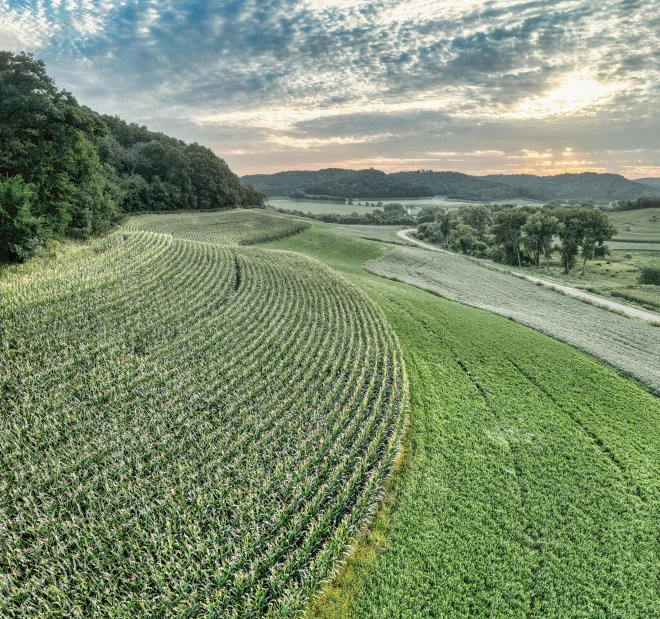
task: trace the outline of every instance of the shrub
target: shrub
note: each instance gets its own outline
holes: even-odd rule
[[[660,286],[660,267],[644,266],[641,270],[639,278],[639,284],[647,284]]]
[[[31,213],[31,204],[34,194],[32,186],[24,182],[22,176],[14,176],[0,181],[0,256],[19,261],[25,260],[33,255],[38,245],[41,231],[41,220]]]

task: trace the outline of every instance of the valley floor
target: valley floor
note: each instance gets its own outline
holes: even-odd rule
[[[406,618],[483,616],[496,617],[660,617],[660,544],[656,533],[660,522],[660,401],[643,388],[578,350],[502,317],[451,302],[414,287],[368,274],[359,265],[385,255],[392,247],[336,234],[317,224],[313,229],[268,246],[298,251],[325,262],[349,278],[381,306],[398,336],[407,366],[411,392],[410,423],[403,462],[391,483],[389,495],[369,534],[359,544],[342,573],[309,611],[309,617]]]

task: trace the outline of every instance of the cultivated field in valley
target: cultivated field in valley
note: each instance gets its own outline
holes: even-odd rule
[[[632,320],[512,276],[485,268],[459,255],[429,251],[419,248],[405,248],[401,247],[364,266],[370,272],[413,285],[474,307],[498,313],[583,350],[636,378],[660,394],[660,328],[644,322]]]
[[[501,316],[457,304],[417,288],[372,275],[359,266],[368,261],[378,264],[389,249],[387,245],[335,234],[331,228],[317,224],[310,230],[268,246],[297,251],[323,261],[350,278],[380,305],[397,333],[405,356],[411,391],[411,412],[403,465],[394,480],[386,506],[352,556],[340,578],[309,611],[309,617],[329,619],[452,617],[650,617],[660,615],[660,578],[657,537],[660,520],[660,401],[640,386],[578,350]],[[520,312],[528,306],[526,297],[520,299]]]
[[[308,228],[311,225],[303,220],[290,217],[284,217],[274,213],[267,213],[260,210],[237,210],[200,213],[189,212],[143,215],[129,218],[127,228],[170,234],[178,238],[233,245],[246,245],[279,239],[299,232]]]
[[[656,208],[643,209],[626,211],[618,211],[610,214],[610,218],[613,224],[618,228],[619,232],[614,239],[617,241],[640,242],[653,242],[660,243],[660,209]]]
[[[409,243],[397,236],[397,232],[405,228],[405,226],[369,225],[340,225],[332,228],[332,231],[337,233],[375,241],[400,245],[409,246]]]
[[[331,575],[350,542],[368,518],[397,451],[404,422],[407,383],[394,334],[376,304],[332,270],[299,254],[181,240],[160,233],[124,231],[45,263],[29,263],[5,273],[0,283],[0,394],[0,617],[286,617],[296,615],[323,579]]]
[[[460,200],[448,199],[444,196],[436,196],[432,197],[412,198],[393,198],[353,199],[354,205],[329,203],[325,201],[308,199],[293,199],[286,197],[271,197],[268,201],[271,206],[288,210],[297,210],[316,214],[333,213],[344,215],[349,215],[354,212],[361,214],[373,211],[373,207],[366,207],[364,203],[375,204],[381,201],[384,205],[395,203],[413,207],[413,213],[418,213],[420,208],[431,207],[438,207],[448,210],[456,210],[460,207],[478,203]],[[516,198],[502,201],[510,204],[525,205],[523,204],[538,205],[543,204],[533,200]]]

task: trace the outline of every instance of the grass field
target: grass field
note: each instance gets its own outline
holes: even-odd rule
[[[299,232],[308,228],[310,224],[300,219],[282,216],[275,213],[269,213],[259,210],[237,210],[201,213],[189,212],[167,214],[153,214],[131,217],[127,224],[128,228],[170,234],[179,238],[231,245],[247,245],[282,238]]]
[[[355,225],[340,225],[332,228],[333,232],[355,237],[392,244],[409,246],[408,242],[398,237],[396,233],[400,230],[405,229],[405,226]]]
[[[301,609],[368,519],[395,456],[402,433],[406,400],[405,374],[394,334],[375,303],[328,267],[298,254],[182,240],[164,234],[123,231],[90,246],[73,247],[53,258],[9,269],[0,282],[0,617],[289,617]],[[259,212],[240,215],[261,221]]]
[[[318,618],[533,617],[651,617],[660,615],[660,568],[657,532],[660,521],[660,433],[660,401],[640,387],[577,350],[500,316],[457,304],[415,288],[366,273],[359,265],[382,256],[389,250],[384,244],[343,237],[328,238],[332,230],[316,224],[311,231],[268,245],[298,251],[323,261],[353,280],[379,304],[396,331],[404,353],[411,389],[411,420],[403,463],[393,482],[385,509],[351,556],[343,573],[310,609],[309,616]]]
[[[610,214],[610,218],[613,224],[619,229],[619,233],[616,235],[615,240],[622,241],[645,242],[651,242],[660,243],[660,209],[644,209],[628,211],[621,211]]]
[[[364,267],[373,273],[420,287],[452,300],[500,314],[588,352],[641,381],[660,394],[660,328],[643,322],[630,319],[501,272],[495,272],[458,255],[429,251],[419,248],[399,248],[368,264]]]

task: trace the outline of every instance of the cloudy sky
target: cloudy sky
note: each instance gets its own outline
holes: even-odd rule
[[[512,0],[259,0],[0,0],[0,49],[26,50],[43,59],[60,87],[72,90],[80,101],[101,112],[115,114],[189,141],[197,141],[214,149],[238,174],[335,166],[356,168],[457,170],[477,174],[527,172],[545,174],[573,171],[617,172],[631,178],[660,175],[660,0],[554,0],[519,2]]]

